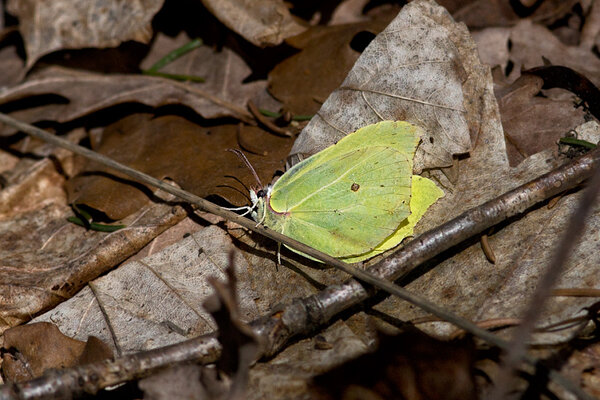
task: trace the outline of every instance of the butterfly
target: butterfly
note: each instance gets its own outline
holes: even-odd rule
[[[267,227],[339,259],[348,262],[363,261],[394,247],[412,233],[412,228],[424,213],[443,193],[432,181],[413,174],[413,157],[422,133],[418,126],[402,121],[384,121],[363,127],[341,139],[335,144],[298,163],[286,172],[272,185],[249,192],[253,205],[249,209],[253,218]],[[415,193],[419,194],[419,203],[427,204],[423,210],[423,205],[413,206]]]

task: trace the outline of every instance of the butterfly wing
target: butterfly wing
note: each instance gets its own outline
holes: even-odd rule
[[[269,202],[270,210],[266,224],[295,239],[336,257],[344,257],[369,252],[394,232],[400,224],[410,213],[409,207],[412,171],[412,158],[419,139],[415,127],[407,123],[386,122],[367,127],[366,132],[361,130],[349,135],[333,146],[305,160],[288,171],[274,185]]]

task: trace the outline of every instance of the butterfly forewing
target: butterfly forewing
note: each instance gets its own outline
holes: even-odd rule
[[[346,162],[341,169],[339,160],[333,159],[323,164],[305,177],[308,181],[322,182],[320,187],[299,201],[285,196],[276,196],[287,205],[294,204],[286,209],[287,213],[283,227],[283,233],[305,243],[312,243],[312,246],[333,256],[338,257],[359,254],[371,250],[394,232],[400,224],[410,213],[409,208],[412,164],[405,154],[391,148],[379,147],[367,147],[342,156]],[[328,178],[334,173],[335,179],[322,179],[321,172]],[[389,173],[395,170],[399,173]]]
[[[271,193],[269,215],[265,221],[267,225],[291,237],[336,257],[366,253],[391,235],[410,213],[409,207],[412,169],[412,158],[419,139],[417,129],[408,123],[387,121],[363,128],[347,136],[334,145],[305,160],[288,171],[275,184]]]

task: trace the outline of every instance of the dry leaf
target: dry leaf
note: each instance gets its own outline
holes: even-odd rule
[[[226,149],[240,148],[240,138],[270,156],[247,155],[264,182],[269,181],[277,169],[284,167],[282,161],[291,145],[291,140],[273,135],[256,127],[244,127],[240,135],[238,125],[220,125],[212,127],[202,127],[178,116],[164,116],[153,119],[151,114],[134,114],[115,123],[105,130],[100,145],[94,147],[95,150],[115,160],[160,179],[169,178],[184,189],[202,197],[210,195],[220,195],[234,204],[243,205],[248,203],[248,189],[242,185],[256,185],[252,176],[244,164]],[[82,172],[68,182],[69,202],[86,205],[104,213],[113,220],[119,220],[134,212],[148,201],[151,188],[144,190],[132,185],[127,176],[111,171],[107,174],[108,169],[89,161]],[[115,176],[125,180],[120,182]]]
[[[507,142],[507,149],[510,165],[514,166],[527,157],[546,149],[554,150],[559,139],[572,129],[585,122],[586,113],[581,107],[576,109],[574,99],[555,100],[547,97],[537,96],[544,82],[541,78],[530,75],[523,75],[512,85],[499,101],[499,104],[504,132]]]
[[[229,264],[226,269],[226,280],[222,281],[213,277],[209,278],[209,282],[213,286],[215,293],[204,301],[204,308],[210,312],[217,325],[218,334],[217,338],[223,349],[219,359],[216,363],[217,368],[232,378],[228,399],[245,399],[248,381],[248,375],[250,367],[257,359],[260,347],[258,338],[250,326],[240,318],[241,314],[238,303],[237,282],[234,263],[234,254],[232,249]]]
[[[292,17],[287,7],[282,0],[202,0],[206,8],[230,29],[239,34],[254,45],[261,47],[279,45],[288,37],[296,35],[306,29]]]
[[[504,318],[519,318],[540,278],[543,274],[573,210],[577,205],[581,193],[577,192],[563,197],[554,208],[541,207],[531,210],[497,230],[487,238],[497,258],[495,266],[488,262],[477,241],[469,242],[455,254],[449,255],[427,273],[410,283],[407,288],[446,308],[474,321]],[[451,191],[446,191],[446,196],[428,210],[429,219],[416,228],[417,233],[456,216],[463,212],[522,184],[565,162],[549,149],[526,158],[515,168],[509,168],[503,134],[492,95],[490,76],[486,118],[483,122],[479,145],[470,153],[470,157],[459,162],[461,173]],[[588,266],[600,263],[600,241],[595,233],[599,229],[600,211],[596,211],[588,221],[586,233],[578,239],[578,244],[567,264],[559,285],[563,287],[596,287],[598,283],[596,271]],[[572,317],[593,300],[579,298],[557,298],[550,300],[541,314],[539,324],[543,326]],[[404,319],[423,317],[423,313],[395,298],[390,298],[376,306],[377,310]],[[564,340],[572,333],[574,329],[536,334],[535,340],[551,343]],[[419,327],[440,336],[451,332],[450,324],[433,323]],[[600,126],[591,122],[577,128],[582,136],[590,135],[600,139]]]
[[[468,152],[471,146],[467,116],[463,102],[463,83],[465,79],[465,70],[462,63],[472,62],[462,56],[457,46],[468,46],[468,32],[452,21],[444,10],[431,1],[416,1],[404,7],[400,13],[383,32],[378,35],[362,54],[340,87],[331,94],[318,113],[305,128],[292,148],[292,154],[313,154],[329,146],[345,135],[363,126],[383,120],[405,120],[423,127],[426,132],[415,158],[415,171],[425,169],[452,165],[452,155]]]
[[[7,11],[19,19],[19,29],[24,39],[27,55],[27,70],[41,57],[51,52],[64,49],[77,49],[91,47],[101,48],[114,47],[127,40],[133,40],[146,43],[150,40],[152,33],[150,22],[162,6],[164,0],[148,0],[129,2],[110,0],[95,2],[83,0],[55,0],[51,1],[35,0],[9,0],[7,4]]]
[[[414,329],[392,336],[380,334],[378,347],[375,351],[361,356],[315,378],[312,396],[317,399],[389,399],[393,398],[404,399],[427,399],[431,400],[476,399],[477,395],[473,366],[475,359],[473,343],[440,341],[421,332]]]
[[[543,26],[533,23],[529,20],[523,20],[513,27],[509,39],[511,44],[510,53],[510,59],[514,64],[512,77],[516,78],[521,70],[543,65],[543,56],[553,65],[559,65],[571,68],[584,75],[598,86],[600,86],[600,60],[591,52],[582,48],[563,44],[553,33]]]
[[[470,0],[466,5],[464,1],[458,1],[460,8],[453,11],[453,17],[466,24],[471,28],[487,28],[491,26],[508,26],[517,23],[523,18],[527,18],[537,21],[543,21],[549,23],[555,21],[571,11],[573,5],[581,2],[578,0],[548,0],[537,2],[531,6],[523,5],[521,1],[510,2],[503,0]],[[446,5],[447,1],[442,1],[441,4]]]
[[[327,343],[332,345],[330,349],[317,351],[314,347],[314,340],[310,338],[301,340],[287,348],[268,362],[260,362],[253,366],[250,372],[250,384],[247,391],[249,400],[259,399],[306,398],[311,386],[311,380],[317,375],[328,371],[344,362],[364,354],[367,350],[367,346],[360,336],[356,333],[343,321],[338,321],[319,333]]]
[[[4,333],[3,352],[2,375],[10,382],[20,382],[29,380],[40,376],[49,369],[67,368],[89,362],[99,361],[112,357],[112,352],[103,342],[94,337],[90,337],[87,342],[76,340],[62,334],[56,325],[46,322],[39,322],[8,329]]]
[[[364,48],[372,38],[384,28],[390,20],[388,15],[387,18],[352,24],[327,27],[317,26],[310,29],[298,36],[288,39],[286,43],[303,50],[297,54],[286,59],[277,65],[269,74],[269,92],[283,103],[293,113],[303,115],[311,115],[318,111],[322,103],[333,90],[338,87]]]
[[[262,80],[254,80],[250,82],[244,82],[251,75],[252,71],[241,57],[229,48],[224,48],[218,51],[208,46],[202,46],[189,52],[163,67],[160,72],[189,75],[203,78],[206,82],[200,83],[185,83],[187,85],[201,89],[216,96],[220,99],[231,103],[245,109],[247,102],[255,98],[266,89],[266,82]],[[180,33],[177,37],[171,38],[159,32],[153,43],[149,53],[139,66],[143,69],[148,69],[157,61],[174,50],[189,42],[190,38],[184,33]],[[205,118],[212,118],[202,113]]]
[[[206,88],[151,76],[115,74],[109,75],[77,71],[58,67],[50,67],[31,77],[28,81],[0,92],[0,103],[4,104],[12,102],[21,101],[18,111],[11,113],[13,117],[29,123],[45,120],[63,123],[115,105],[129,103],[139,103],[154,107],[173,104],[183,105],[192,109],[206,119],[231,116],[243,119],[250,117],[244,106],[251,93],[257,94],[265,89],[267,82],[259,81],[240,86],[240,82],[248,75],[250,69],[238,65],[242,60],[229,51],[224,51],[222,57],[215,68],[209,67],[217,76],[204,76],[208,79],[215,78]],[[26,99],[42,95],[49,95],[41,105],[34,102],[35,108],[21,110],[23,105],[27,106]],[[4,128],[2,135],[15,133],[13,129]],[[227,79],[223,79],[222,72],[229,74]]]
[[[21,80],[23,75],[23,69],[24,63],[22,59],[18,56],[16,46],[7,46],[0,49],[0,88],[11,86],[15,84]]]
[[[344,0],[338,4],[333,12],[329,21],[329,25],[349,24],[364,21],[369,19],[362,13],[369,1],[367,0]]]
[[[592,396],[596,398],[600,397],[600,349],[598,343],[581,344],[571,355],[561,369],[561,373],[570,378],[572,382],[579,382],[583,390]]]
[[[66,203],[66,195],[63,188],[65,177],[56,171],[56,164],[45,158],[32,163],[28,158],[21,161],[11,170],[3,173],[9,177],[6,188],[0,192],[2,203],[10,205],[0,219],[0,314],[1,318],[0,331],[28,320],[41,311],[49,308],[73,295],[89,280],[108,270],[142,247],[160,232],[184,217],[185,211],[166,204],[151,205],[122,223],[128,225],[123,231],[108,233],[87,231],[66,221],[66,217],[74,215]],[[57,162],[63,162],[67,171],[71,156],[63,149],[55,154]]]
[[[145,400],[168,400],[175,399],[198,400],[215,400],[226,399],[227,391],[227,381],[218,375],[214,366],[202,366],[193,364],[191,365],[176,365],[165,369],[147,378],[142,379],[138,383],[139,388],[143,391]]]
[[[232,244],[231,239],[220,227],[209,225],[200,231],[184,238],[174,245],[139,261],[128,262],[105,276],[98,278],[72,298],[39,317],[35,321],[55,321],[62,331],[76,338],[84,337],[92,333],[111,345],[117,354],[122,354],[160,347],[213,331],[216,327],[211,317],[201,306],[203,302],[214,291],[206,279],[210,276],[224,278]],[[238,291],[241,319],[248,321],[258,317],[259,313],[255,299],[259,297],[253,288],[255,279],[260,279],[256,274],[264,276],[263,272],[254,268],[242,254],[236,254],[235,259],[236,274],[239,278]]]

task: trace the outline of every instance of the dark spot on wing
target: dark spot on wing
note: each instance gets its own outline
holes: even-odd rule
[[[433,137],[429,137],[429,140],[432,145],[434,142],[434,138]]]
[[[351,186],[351,190],[354,192],[357,192],[359,190],[360,186],[359,184],[355,183],[354,182]]]

